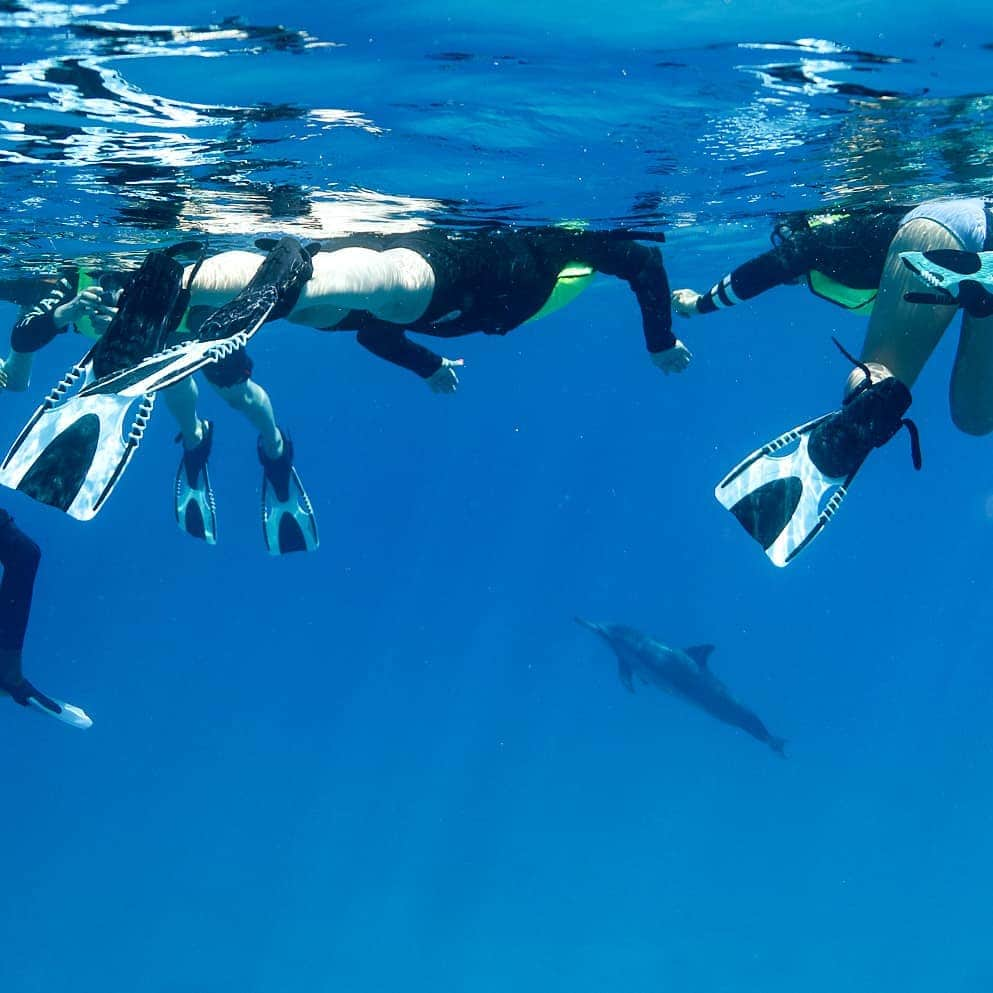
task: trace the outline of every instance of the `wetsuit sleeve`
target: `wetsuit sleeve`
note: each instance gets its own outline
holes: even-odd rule
[[[433,375],[442,365],[442,357],[422,346],[408,339],[402,327],[382,328],[364,328],[357,333],[358,343],[374,354],[386,360],[409,370],[426,379]]]
[[[811,238],[795,238],[743,264],[724,277],[697,301],[696,308],[699,313],[703,314],[726,308],[754,297],[776,286],[791,283],[814,268],[815,249]]]
[[[15,351],[23,354],[36,352],[45,346],[57,335],[65,332],[67,328],[58,328],[55,323],[54,316],[55,309],[75,295],[75,288],[69,279],[62,278],[45,298],[21,315],[11,331],[11,346]]]
[[[620,278],[628,283],[635,295],[641,312],[645,342],[649,352],[656,353],[675,347],[676,338],[672,331],[669,282],[663,263],[661,251],[655,246],[649,247],[634,241],[608,238],[595,245],[586,261],[599,272]]]

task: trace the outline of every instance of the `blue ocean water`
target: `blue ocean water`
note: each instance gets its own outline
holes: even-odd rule
[[[252,343],[257,373],[290,433],[323,531],[319,553],[271,559],[262,547],[255,437],[205,388],[201,408],[217,421],[213,466],[221,539],[210,549],[180,534],[172,520],[173,424],[161,411],[107,509],[85,526],[9,492],[0,501],[44,547],[24,664],[38,685],[85,705],[97,723],[82,735],[8,705],[0,721],[3,783],[0,992],[279,993],[409,990],[739,993],[891,989],[961,993],[992,990],[993,677],[989,670],[993,473],[988,441],[956,433],[946,410],[954,328],[914,389],[926,470],[914,474],[901,438],[871,458],[830,530],[787,570],[775,570],[712,497],[713,484],[752,447],[836,404],[847,369],[829,338],[858,350],[865,323],[789,287],[726,314],[676,327],[695,357],[685,375],[665,378],[646,360],[635,301],[623,283],[603,278],[569,309],[505,337],[458,340],[466,364],[457,396],[443,398],[339,336],[275,324]],[[0,281],[35,277],[65,258],[138,260],[147,250],[194,236],[226,249],[278,231],[306,237],[435,223],[584,221],[665,231],[671,283],[700,289],[767,244],[771,214],[781,210],[989,192],[993,26],[980,5],[738,3],[439,4],[300,6],[136,1],[78,5],[0,0],[0,175],[4,196]],[[606,649],[571,621],[576,614],[635,625],[674,646],[714,642],[713,669],[789,743],[789,761],[648,687],[629,696]],[[39,355],[31,393],[0,398],[7,442],[82,348],[68,335]]]

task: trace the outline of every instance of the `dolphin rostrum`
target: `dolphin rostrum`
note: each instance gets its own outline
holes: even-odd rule
[[[620,680],[630,692],[634,692],[633,677],[677,696],[725,723],[739,728],[785,757],[785,739],[772,736],[757,715],[736,700],[724,685],[709,669],[708,659],[714,645],[700,645],[681,650],[667,647],[635,629],[618,624],[599,624],[577,617],[575,621],[602,636],[618,657]]]

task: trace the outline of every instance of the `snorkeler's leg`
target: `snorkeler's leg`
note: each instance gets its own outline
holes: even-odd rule
[[[283,439],[277,426],[271,401],[266,391],[252,379],[229,386],[214,386],[218,393],[231,408],[242,414],[259,433],[259,444],[266,457],[274,460],[279,458],[283,451]]]
[[[904,294],[920,290],[917,278],[901,261],[900,252],[951,248],[962,249],[962,243],[944,227],[928,219],[918,217],[903,225],[892,240],[886,260],[878,296],[874,306],[861,356],[862,360],[870,365],[882,366],[908,387],[913,385],[952,319],[956,310],[950,307],[906,302]],[[846,396],[865,378],[857,367],[849,377]]]
[[[271,401],[265,390],[249,378],[242,382],[224,386],[213,384],[220,395],[232,408],[238,411],[259,431],[258,456],[263,468],[262,487],[262,519],[263,535],[268,551],[275,555],[298,551],[315,550],[319,544],[316,518],[308,495],[294,466],[294,447],[292,441],[276,424]]]
[[[62,722],[81,729],[91,727],[92,721],[81,708],[50,697],[40,691],[23,675],[22,664],[23,644],[32,602],[35,579],[41,556],[39,546],[16,526],[8,513],[0,510],[0,562],[3,566],[3,577],[0,583],[0,695],[6,694],[23,707],[30,706]]]
[[[6,511],[0,511],[0,562],[3,566],[3,576],[0,582],[0,685],[9,692],[23,680],[21,669],[21,655],[32,602],[35,579],[41,556],[40,547],[19,529]]]
[[[283,442],[276,423],[271,401],[265,390],[252,380],[254,364],[246,348],[239,348],[219,361],[204,368],[204,376],[214,389],[229,406],[241,414],[258,431],[260,446],[267,457],[275,459],[282,454]]]
[[[956,426],[965,433],[978,436],[985,435],[993,431],[993,317],[978,318],[965,314],[950,383],[950,405],[952,419]]]
[[[204,422],[199,419],[197,412],[198,388],[195,380],[190,376],[180,381],[173,386],[161,391],[161,395],[178,425],[184,448],[188,450],[195,448],[203,438]]]

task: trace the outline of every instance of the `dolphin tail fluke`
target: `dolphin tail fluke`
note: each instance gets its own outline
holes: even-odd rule
[[[786,739],[770,735],[767,741],[771,749],[784,758],[788,757],[785,751],[785,747],[787,743]]]

